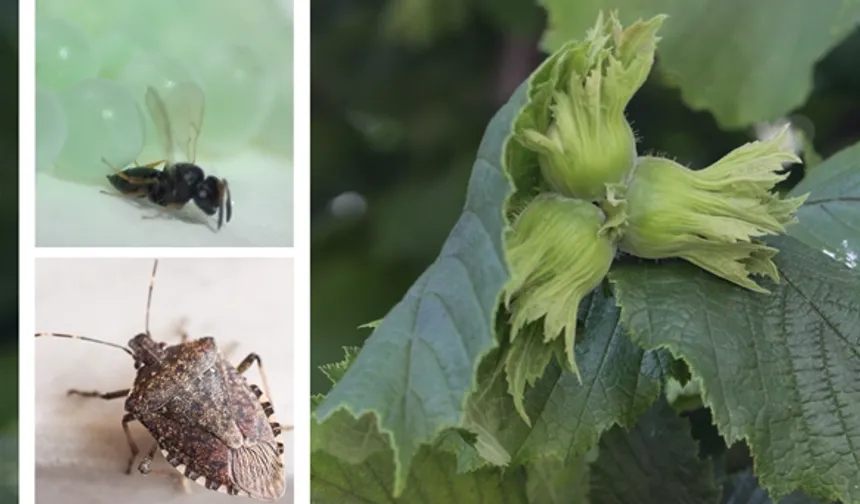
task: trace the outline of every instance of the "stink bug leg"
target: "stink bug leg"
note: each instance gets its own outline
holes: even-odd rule
[[[131,450],[131,455],[128,461],[126,472],[126,474],[131,474],[134,461],[139,453],[139,449],[130,431],[128,424],[136,420],[132,414],[124,414],[122,421],[122,426],[128,443]]]
[[[125,347],[108,342],[89,337],[65,333],[57,333],[43,332],[41,333],[35,333],[35,337],[52,337],[81,340],[96,343],[121,349],[136,359],[138,359],[131,350]],[[89,398],[97,398],[105,400],[110,400],[127,397],[131,389],[123,389],[106,393],[95,391],[82,391],[75,389],[68,389],[67,396],[76,395]],[[128,426],[129,423],[136,420],[134,416],[130,414],[125,414],[122,419],[122,426],[131,452],[131,456],[128,462],[126,473],[131,475],[131,469],[135,459],[139,453],[139,449],[132,436]]]
[[[118,390],[113,392],[103,393],[96,391],[81,391],[74,389],[67,390],[67,396],[75,395],[88,398],[97,398],[105,400],[111,400],[126,397],[131,389]],[[131,468],[138,453],[138,448],[128,428],[128,423],[135,420],[131,415],[125,415],[122,422],[123,428],[132,454],[128,463],[127,473],[131,474]]]
[[[105,400],[109,400],[126,397],[131,389],[125,389],[107,393],[103,393],[96,391],[82,391],[75,389],[71,389],[67,391],[67,395],[76,395],[91,398],[99,398]]]
[[[236,369],[239,374],[243,374],[252,364],[256,362],[263,384],[265,394],[256,385],[250,385],[251,389],[257,397],[262,407],[277,444],[278,453],[283,455],[284,447],[281,437],[282,431],[288,431],[293,429],[293,426],[288,426],[278,423],[275,418],[273,405],[270,401],[270,396],[268,384],[261,360],[258,354],[252,352],[240,362]]]
[[[294,426],[288,426],[280,424],[274,421],[274,413],[272,405],[269,398],[271,397],[267,380],[260,357],[255,353],[251,353],[242,360],[236,368],[239,374],[243,374],[252,364],[256,363],[263,383],[264,394],[255,386],[251,384],[251,389],[254,390],[267,416],[274,434],[278,438],[281,432],[292,430]],[[284,448],[278,439],[281,449]]]
[[[157,443],[153,443],[151,447],[147,453],[141,461],[138,466],[138,470],[143,474],[149,474],[153,471],[150,466],[154,456],[158,449]]]
[[[158,443],[153,443],[147,453],[142,459],[138,466],[138,471],[145,475],[153,474],[154,475],[167,478],[179,484],[183,493],[190,494],[191,492],[191,488],[188,482],[189,480],[179,473],[177,472],[169,472],[150,468],[155,455],[158,451]]]
[[[67,396],[75,395],[88,398],[97,398],[105,400],[110,400],[127,397],[131,389],[124,389],[106,393],[102,393],[97,391],[82,391],[74,389],[67,390]],[[122,425],[131,453],[126,473],[131,475],[131,470],[135,459],[139,453],[139,449],[133,438],[129,429],[128,424],[136,420],[131,414],[125,414],[122,420]]]
[[[252,364],[256,362],[263,384],[263,388],[266,396],[270,398],[270,393],[267,380],[260,357],[255,353],[251,353],[243,359],[236,367],[239,374],[242,374],[249,369]]]

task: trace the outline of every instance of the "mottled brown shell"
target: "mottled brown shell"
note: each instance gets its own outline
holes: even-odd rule
[[[142,366],[126,402],[126,407],[152,434],[168,461],[188,478],[210,489],[222,491],[232,495],[244,494],[259,500],[270,501],[280,498],[285,492],[285,477],[282,457],[283,446],[279,439],[280,429],[274,418],[271,404],[258,387],[248,384],[233,366],[221,357],[212,338],[203,338],[165,348],[158,363]]]
[[[237,426],[244,436],[245,442],[243,446],[230,452],[230,465],[232,480],[236,486],[253,497],[262,500],[274,500],[281,497],[285,490],[285,477],[282,457],[283,453],[283,445],[280,441],[280,427],[275,419],[272,405],[259,388],[253,385],[249,386],[245,380],[232,365],[222,360],[220,364],[227,379],[232,409]]]

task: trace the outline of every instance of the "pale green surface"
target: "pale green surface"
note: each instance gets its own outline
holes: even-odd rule
[[[102,79],[91,79],[79,83],[60,95],[60,102],[66,112],[70,126],[66,142],[56,161],[54,174],[59,178],[89,183],[102,184],[110,170],[99,160],[103,157],[114,166],[124,166],[132,162],[140,153],[144,138],[144,117],[133,96],[123,87],[115,82]]]
[[[293,105],[292,96],[284,92],[281,92],[277,94],[266,119],[261,129],[259,140],[261,146],[268,150],[285,156],[291,158],[293,153],[293,146],[292,142],[293,132]]]
[[[117,24],[113,21],[120,12],[126,11],[132,2],[128,1],[118,2],[101,2],[95,3],[91,0],[36,0],[37,17],[47,14],[57,19],[65,20],[77,26],[85,32],[100,36]]]
[[[100,160],[101,156],[122,167],[133,162],[147,163],[166,157],[144,102],[145,89],[152,85],[165,97],[173,86],[187,82],[198,84],[205,96],[205,111],[196,156],[205,159],[205,173],[229,179],[235,201],[248,201],[271,192],[282,201],[291,200],[292,186],[289,182],[271,191],[259,186],[272,182],[251,177],[270,170],[281,171],[276,180],[291,179],[292,131],[292,27],[290,2],[259,0],[238,3],[230,0],[129,0],[122,2],[93,2],[89,0],[37,0],[37,31],[39,41],[37,84],[47,90],[58,90],[62,115],[43,103],[40,107],[42,122],[38,130],[39,168],[47,176],[37,179],[37,197],[41,208],[53,207],[49,202],[67,199],[56,191],[76,194],[55,179],[112,190],[104,177],[111,172]],[[52,212],[51,230],[65,230],[60,234],[95,245],[129,239],[103,234],[99,239],[97,225],[106,230],[107,223],[100,218],[73,220],[68,214]],[[272,233],[290,232],[289,236],[263,238],[264,243],[292,243],[290,211],[273,215],[243,215],[248,222],[260,223]],[[281,158],[259,169],[231,161],[259,147]],[[39,232],[40,241],[62,246],[61,237]],[[60,117],[67,117],[68,137],[58,140],[63,129]],[[235,207],[234,220],[250,208],[265,205]],[[52,167],[50,161],[58,141],[63,147]],[[98,78],[100,84],[81,84],[88,78]],[[140,222],[126,222],[130,228],[140,230]],[[257,245],[256,241],[220,244]],[[258,236],[259,228],[242,234]],[[186,160],[180,150],[175,160]],[[183,233],[172,230],[171,235],[177,237]]]
[[[250,48],[236,45],[220,47],[202,56],[198,66],[202,80],[206,84],[207,94],[207,120],[206,129],[207,135],[200,140],[200,149],[219,154],[223,154],[242,148],[259,131],[274,97],[275,85],[266,69],[264,61],[256,56]]]
[[[38,170],[47,170],[52,166],[62,147],[67,136],[67,122],[63,108],[55,94],[37,86],[36,95],[36,126],[37,130],[36,141],[36,166]]]
[[[68,87],[86,78],[94,77],[98,70],[99,63],[90,42],[83,32],[74,26],[61,20],[46,16],[39,16],[36,23],[40,28],[36,34],[36,65],[37,81],[39,85],[52,90],[60,90]]]
[[[95,76],[118,82],[132,93],[142,106],[145,88],[151,85],[162,91],[179,82],[192,81],[201,86],[206,96],[206,108],[198,150],[212,156],[230,156],[258,141],[264,132],[271,136],[272,116],[290,115],[289,120],[273,121],[276,127],[289,127],[287,131],[276,132],[279,148],[292,136],[291,107],[283,107],[284,102],[292,102],[292,28],[277,3],[263,1],[241,5],[225,0],[187,0],[179,5],[169,0],[127,1],[122,9],[75,0],[44,0],[39,3],[37,32],[40,42],[37,82],[52,89],[71,86],[87,77]],[[147,125],[144,159],[161,158],[161,148],[151,126]],[[292,148],[279,150],[290,153]]]
[[[276,82],[275,97],[262,126],[258,139],[260,145],[269,150],[292,158],[293,116],[293,98],[292,94],[293,82],[293,63],[291,47],[292,47],[293,27],[290,23],[282,34],[282,39],[290,42],[287,46],[282,47],[278,57],[284,59],[285,63],[271,70],[276,73]]]

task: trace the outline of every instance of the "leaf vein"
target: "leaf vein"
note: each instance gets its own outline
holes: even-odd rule
[[[823,362],[824,377],[828,386],[828,397],[831,401],[834,407],[836,415],[844,432],[844,437],[850,449],[856,468],[860,468],[860,458],[852,438],[849,434],[849,430],[842,407],[836,394],[836,388],[833,382],[833,375],[830,368],[827,351],[825,343],[825,332],[823,327],[822,330],[818,331],[818,335],[819,345]]]
[[[854,225],[843,219],[838,215],[833,213],[827,206],[823,205],[821,207],[822,211],[828,215],[836,221],[851,230],[854,231],[860,232],[860,227]]]

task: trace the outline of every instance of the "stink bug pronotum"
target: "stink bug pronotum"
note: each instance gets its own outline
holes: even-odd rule
[[[131,451],[126,471],[130,475],[140,451],[129,429],[130,422],[139,421],[156,439],[137,466],[143,475],[154,471],[149,467],[158,449],[171,465],[183,475],[208,489],[272,502],[283,496],[286,487],[281,432],[293,427],[280,425],[275,419],[267,382],[259,356],[252,352],[234,367],[224,358],[212,337],[189,339],[184,330],[180,343],[172,345],[154,340],[149,332],[149,315],[158,263],[157,258],[153,264],[146,305],[145,332],[133,336],[127,347],[81,335],[48,332],[36,333],[36,337],[55,337],[77,339],[120,348],[133,357],[136,376],[131,388],[108,392],[69,390],[67,394],[108,400],[124,398],[126,414],[122,417],[122,426]],[[247,382],[243,375],[256,362],[264,390]]]

